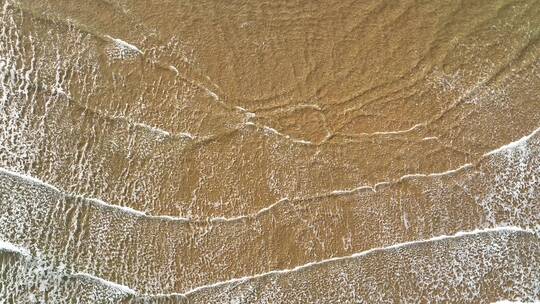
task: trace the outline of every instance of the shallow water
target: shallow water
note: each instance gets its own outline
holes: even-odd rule
[[[368,303],[423,302],[489,303],[501,300],[540,301],[540,98],[540,5],[534,1],[380,1],[123,1],[3,1],[0,21],[0,303]]]

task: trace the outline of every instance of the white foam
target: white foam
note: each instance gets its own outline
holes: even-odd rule
[[[120,291],[124,293],[132,294],[137,295],[136,291],[126,286],[109,281],[106,280],[87,273],[77,273],[70,276],[75,277],[82,277],[87,278],[91,280],[96,281],[101,284],[112,288]],[[30,251],[27,249],[16,245],[6,241],[0,240],[0,251],[8,251],[17,253],[21,254],[26,257],[31,256]]]
[[[514,149],[523,145],[533,136],[537,133],[540,132],[540,127],[536,129],[533,132],[528,135],[524,136],[521,138],[515,141],[488,152],[483,155],[484,157],[487,156],[495,154],[504,152],[509,150]]]
[[[30,256],[30,251],[27,249],[16,245],[6,241],[0,240],[0,251],[8,251],[17,253],[21,254],[25,256]]]
[[[410,128],[409,129],[392,131],[381,131],[369,133],[362,133],[359,135],[365,135],[369,136],[376,135],[391,135],[407,133],[412,131],[423,126],[425,126],[425,123],[418,123],[420,124],[416,124]]]
[[[473,165],[469,163],[467,163],[455,169],[452,169],[442,172],[427,173],[425,174],[423,173],[409,174],[403,176],[398,180],[405,180],[410,178],[429,177],[437,177],[454,174],[462,170],[467,169],[472,167]]]
[[[138,294],[134,290],[126,286],[111,282],[87,273],[77,273],[71,276],[76,277],[85,277],[92,280],[99,282],[100,284],[105,285],[125,293],[134,294]],[[17,253],[21,254],[26,257],[28,257],[31,255],[29,250],[6,241],[0,240],[0,251],[8,251]]]
[[[169,137],[171,134],[171,133],[165,130],[152,126],[143,123],[137,122],[132,122],[125,118],[127,122],[131,123],[136,126],[142,128],[149,130],[151,132],[159,134],[165,137]],[[124,118],[125,117],[118,117],[120,118]]]
[[[58,192],[60,192],[60,190],[56,187],[36,178],[20,173],[3,168],[0,168],[0,172],[9,175],[17,177],[30,182],[34,184],[38,184],[38,185],[50,188]]]
[[[282,134],[275,129],[268,126],[263,126],[263,129],[270,132],[275,134],[279,135]]]
[[[97,205],[103,206],[107,208],[111,208],[120,210],[124,212],[132,214],[138,216],[147,216],[146,212],[141,211],[125,206],[110,204],[106,202],[96,198],[89,198],[82,196],[76,195],[74,196],[82,198]]]
[[[190,133],[186,132],[180,132],[179,134],[180,136],[186,138],[193,139],[196,137]]]
[[[284,134],[271,127],[263,125],[262,128],[264,130],[268,132],[285,138],[293,142],[294,142],[305,145],[313,145],[313,142],[300,139],[296,139],[291,137],[291,136]]]
[[[81,277],[89,279],[97,282],[103,285],[117,290],[127,294],[137,295],[137,292],[127,286],[123,285],[103,279],[87,273],[77,273],[71,276],[74,277]]]
[[[351,189],[335,190],[331,192],[330,191],[330,195],[343,195],[350,194],[363,190],[370,190],[374,192],[376,192],[375,187],[369,186],[362,186],[360,187],[359,187]]]
[[[123,48],[132,50],[141,54],[144,54],[140,49],[135,46],[120,39],[114,38],[108,35],[103,36],[109,39],[119,46]]]
[[[461,166],[455,169],[448,170],[443,172],[427,173],[423,173],[407,174],[400,177],[395,181],[402,181],[408,179],[416,178],[437,177],[453,174],[465,169],[473,167],[473,165],[468,163]],[[377,188],[385,185],[389,185],[395,183],[390,181],[383,181],[374,184],[373,186],[366,185],[355,188],[349,189],[335,190],[329,193],[329,195],[345,195],[354,193],[363,190],[370,190],[377,193]]]
[[[157,135],[159,135],[163,137],[169,137],[178,136],[184,138],[194,139],[197,137],[196,136],[188,132],[180,132],[175,134],[163,129],[143,123],[139,122],[135,122],[124,116],[118,115],[114,116],[111,116],[112,119],[116,119],[124,121],[138,128],[140,128],[148,131]]]

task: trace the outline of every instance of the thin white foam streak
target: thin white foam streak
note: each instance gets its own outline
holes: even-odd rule
[[[439,172],[424,174],[408,174],[403,176],[399,178],[399,181],[401,181],[413,178],[434,177],[438,177],[447,175],[451,175],[459,172],[473,167],[473,164],[469,163],[467,163],[455,169],[448,170],[443,172]],[[377,186],[376,184],[375,187]]]
[[[153,134],[168,138],[168,137],[172,137],[187,138],[193,140],[197,137],[188,132],[173,133],[169,131],[153,126],[140,122],[136,122],[124,116],[114,115],[116,116],[110,116],[111,119],[119,120],[124,122],[137,128],[145,130]],[[98,114],[106,116],[107,115],[97,112]]]
[[[379,188],[406,180],[410,179],[421,178],[438,177],[455,174],[473,167],[473,164],[467,163],[455,169],[448,170],[443,172],[428,173],[408,174],[401,177],[393,181],[389,181],[379,182],[371,186],[365,185],[355,188],[349,189],[335,190],[325,194],[316,195],[309,197],[282,198],[274,203],[253,213],[231,217],[218,217],[203,219],[196,219],[183,217],[163,215],[151,215],[139,210],[119,205],[111,204],[96,198],[89,198],[84,196],[67,193],[50,184],[36,178],[23,174],[9,170],[5,168],[0,168],[0,172],[17,177],[54,190],[62,194],[77,197],[101,206],[118,210],[139,217],[143,217],[151,219],[183,222],[204,223],[212,223],[231,222],[243,220],[256,217],[271,210],[277,206],[287,202],[312,199],[340,195],[347,195],[363,191],[370,191],[377,192]],[[521,138],[518,140],[486,153],[482,157],[486,157],[516,148],[524,144],[531,138],[540,131],[539,127],[530,134]]]
[[[300,139],[296,139],[286,134],[280,132],[275,129],[268,126],[262,126],[262,129],[270,133],[272,133],[296,143],[304,145],[311,145],[315,144],[313,142]]]
[[[197,137],[188,132],[171,133],[171,132],[152,126],[143,123],[137,122],[131,122],[134,126],[145,129],[153,133],[160,135],[164,137],[174,137],[187,138],[192,140],[196,138]]]
[[[105,38],[109,39],[113,42],[120,47],[134,51],[142,55],[143,54],[145,53],[135,46],[120,39],[114,38],[108,35],[104,35]]]
[[[31,183],[46,187],[58,192],[62,192],[58,188],[41,180],[28,175],[23,174],[18,172],[12,171],[5,168],[0,168],[0,173],[2,173],[16,177],[22,179]]]
[[[135,125],[134,126],[145,129],[153,133],[156,133],[162,136],[166,137],[170,137],[171,135],[171,133],[165,130],[152,126],[143,123],[137,122],[135,122],[131,124]]]
[[[426,123],[418,123],[420,124],[416,124],[410,128],[409,129],[392,131],[381,131],[369,133],[361,133],[357,135],[361,136],[366,136],[385,135],[394,135],[407,133],[413,131],[426,125]]]
[[[82,196],[78,195],[74,195],[74,196],[88,201],[100,206],[107,208],[111,208],[120,210],[126,213],[128,213],[137,216],[146,216],[148,215],[144,212],[125,206],[122,206],[108,203],[99,199],[93,198],[89,198]],[[64,194],[64,193],[60,191],[59,190],[60,194]]]
[[[127,286],[123,285],[103,279],[104,278],[97,277],[91,274],[79,272],[72,275],[71,276],[71,277],[76,278],[83,278],[88,279],[92,281],[94,281],[100,284],[119,291],[126,294],[137,295],[138,293],[134,290],[130,288]]]
[[[192,294],[203,290],[210,289],[234,283],[242,283],[250,280],[275,275],[280,275],[287,274],[338,261],[347,260],[363,257],[377,252],[381,252],[403,248],[420,244],[424,244],[432,242],[441,241],[482,234],[487,234],[499,232],[521,232],[535,235],[533,231],[515,226],[500,226],[498,227],[471,230],[469,231],[459,231],[452,235],[443,235],[421,240],[415,240],[382,247],[377,247],[348,256],[332,258],[309,263],[290,269],[276,270],[251,276],[242,277],[197,287],[183,294],[179,293],[148,295],[147,296],[153,297],[158,297],[173,296],[186,297]]]

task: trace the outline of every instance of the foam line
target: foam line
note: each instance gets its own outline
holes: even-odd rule
[[[109,39],[119,46],[137,52],[142,55],[143,54],[144,54],[140,49],[135,46],[120,39],[114,38],[108,35],[105,35],[104,37]]]
[[[518,148],[518,147],[523,145],[531,138],[539,132],[540,132],[540,127],[536,129],[531,133],[517,140],[502,146],[496,149],[492,150],[488,152],[483,155],[484,157],[499,153],[506,152],[513,149]]]
[[[532,231],[514,226],[501,226],[492,228],[478,229],[467,231],[460,231],[452,235],[445,235],[437,236],[427,239],[410,241],[387,246],[374,248],[347,256],[341,257],[337,257],[320,261],[308,263],[291,269],[276,270],[251,276],[242,277],[197,287],[183,294],[179,293],[148,295],[149,296],[163,297],[164,296],[175,296],[186,297],[202,290],[214,288],[234,283],[242,283],[251,280],[272,275],[281,275],[300,271],[309,268],[339,261],[362,257],[377,252],[397,249],[436,241],[440,241],[481,234],[487,234],[497,232],[522,232],[534,234]]]
[[[93,281],[95,281],[102,285],[106,286],[119,291],[123,293],[134,295],[137,295],[137,292],[127,286],[123,285],[103,279],[87,273],[77,273],[72,275],[71,276],[71,277],[80,278],[84,278],[89,279]]]
[[[431,242],[440,241],[481,234],[486,234],[500,232],[521,232],[533,234],[535,232],[515,226],[501,226],[489,228],[479,229],[468,231],[459,231],[452,235],[443,235],[421,240],[415,240],[381,247],[377,247],[348,256],[338,257],[308,263],[291,269],[275,270],[268,272],[214,283],[197,287],[185,293],[155,294],[144,295],[151,297],[177,296],[184,297],[202,290],[214,288],[234,283],[242,283],[251,280],[272,275],[279,275],[291,273],[318,266],[338,261],[352,259],[362,257],[377,252],[397,249]],[[103,279],[94,275],[82,272],[78,272],[69,276],[89,279],[103,285],[119,291],[123,293],[138,296],[139,293],[127,286]],[[5,241],[0,241],[0,250],[5,250],[19,253],[25,256],[30,256],[30,251],[24,248]]]
[[[6,241],[0,240],[0,251],[4,251],[13,252],[20,254],[24,256],[30,256],[30,253],[28,249],[21,247]]]
[[[105,207],[115,209],[140,217],[145,217],[153,219],[187,222],[226,222],[242,220],[256,217],[289,200],[289,198],[283,198],[272,204],[266,207],[261,209],[254,213],[232,217],[220,217],[210,218],[203,220],[199,220],[183,217],[163,215],[149,215],[142,211],[136,210],[132,208],[108,203],[99,199],[93,198],[89,198],[79,195],[67,194],[54,186],[36,178],[3,168],[0,168],[0,172],[20,178],[42,186],[50,188],[62,194],[75,196]],[[328,193],[305,198],[299,197],[294,198],[291,200],[298,200],[349,194],[364,190],[376,192],[379,187],[401,181],[416,178],[437,177],[454,174],[460,171],[473,167],[473,164],[467,163],[455,169],[448,170],[443,172],[427,173],[407,174],[399,178],[395,181],[385,181],[376,183],[372,186],[368,185],[364,185],[356,188],[348,189],[335,190]],[[482,157],[489,156],[516,148],[526,143],[533,136],[540,131],[539,127],[530,134],[518,140],[486,153]]]

